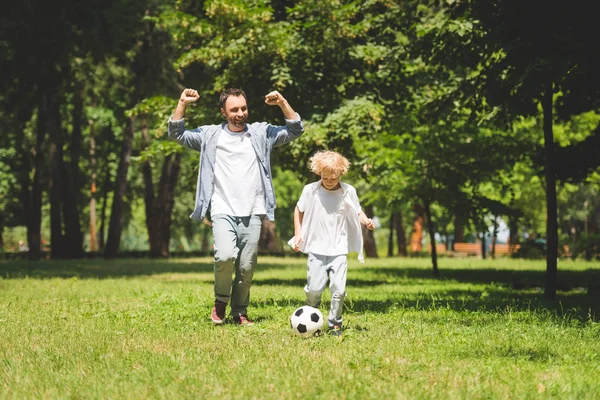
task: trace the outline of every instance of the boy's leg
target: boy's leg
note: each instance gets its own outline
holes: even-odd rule
[[[327,272],[329,273],[330,289],[332,297],[331,301],[330,312],[328,318],[328,325],[330,328],[335,326],[342,327],[342,315],[344,299],[346,294],[347,262],[347,255],[338,255],[340,256],[329,257],[327,268]]]
[[[327,273],[325,261],[327,257],[309,253],[307,263],[307,283],[304,289],[306,296],[306,304],[315,308],[320,305],[322,292],[323,292],[327,285]]]
[[[214,242],[214,291],[216,300],[226,303],[230,301],[232,282],[232,275],[234,264],[238,256],[239,250],[237,246],[237,232],[235,224],[235,217],[228,216],[223,214],[212,215],[212,226]]]
[[[231,313],[234,318],[242,315],[246,315],[250,296],[250,289],[256,265],[262,221],[262,216],[258,215],[253,215],[249,217],[238,218],[237,225],[239,254],[235,264],[235,277],[233,284],[231,302]]]

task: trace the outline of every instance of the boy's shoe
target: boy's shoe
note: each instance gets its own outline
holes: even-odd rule
[[[342,336],[343,332],[342,326],[336,325],[330,328],[330,334],[333,336],[339,337]]]
[[[253,321],[246,315],[242,315],[240,316],[234,317],[234,323],[238,324],[239,325],[251,326],[254,325]]]
[[[220,325],[224,323],[225,321],[226,305],[227,303],[217,300],[215,300],[215,305],[212,310],[211,314],[211,318],[214,324],[216,325]]]

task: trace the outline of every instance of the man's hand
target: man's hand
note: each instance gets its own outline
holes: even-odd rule
[[[277,91],[272,91],[265,96],[265,103],[268,105],[276,105],[280,107],[286,119],[290,120],[294,120],[298,117],[296,113],[292,108],[284,97]]]
[[[187,88],[186,87],[181,94],[179,101],[183,103],[187,104],[195,102],[199,99],[199,95],[197,91],[193,89]]]
[[[269,105],[278,105],[280,106],[286,102],[285,98],[277,91],[272,91],[265,96],[265,103]]]

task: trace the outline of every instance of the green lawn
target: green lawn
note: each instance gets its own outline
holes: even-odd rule
[[[328,335],[304,340],[292,334],[287,318],[304,301],[305,258],[259,258],[249,313],[256,323],[255,327],[213,326],[208,315],[212,306],[212,260],[208,259],[86,261],[6,262],[0,264],[0,398],[29,399],[59,398],[162,399],[498,399],[600,399],[600,263],[559,261],[560,293],[556,302],[543,301],[544,262],[540,261],[440,259],[441,280],[432,279],[428,259],[367,259],[365,264],[350,260],[345,317],[346,330],[342,340]],[[326,314],[330,293],[326,289],[321,310]]]

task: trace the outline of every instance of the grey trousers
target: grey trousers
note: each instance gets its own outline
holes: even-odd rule
[[[321,302],[322,293],[326,287],[328,279],[331,293],[331,300],[330,311],[328,317],[328,326],[332,327],[336,325],[342,326],[342,312],[344,299],[346,294],[345,290],[347,273],[347,255],[326,256],[309,253],[307,264],[307,284],[305,287],[307,305],[317,308]]]
[[[222,214],[212,215],[212,226],[214,242],[214,275],[215,279],[214,288],[215,298],[226,303],[230,301],[231,315],[235,317],[246,314],[250,296],[250,289],[257,260],[258,248],[262,222],[262,216],[254,215],[247,217],[235,217]],[[236,277],[231,279],[234,272]]]

